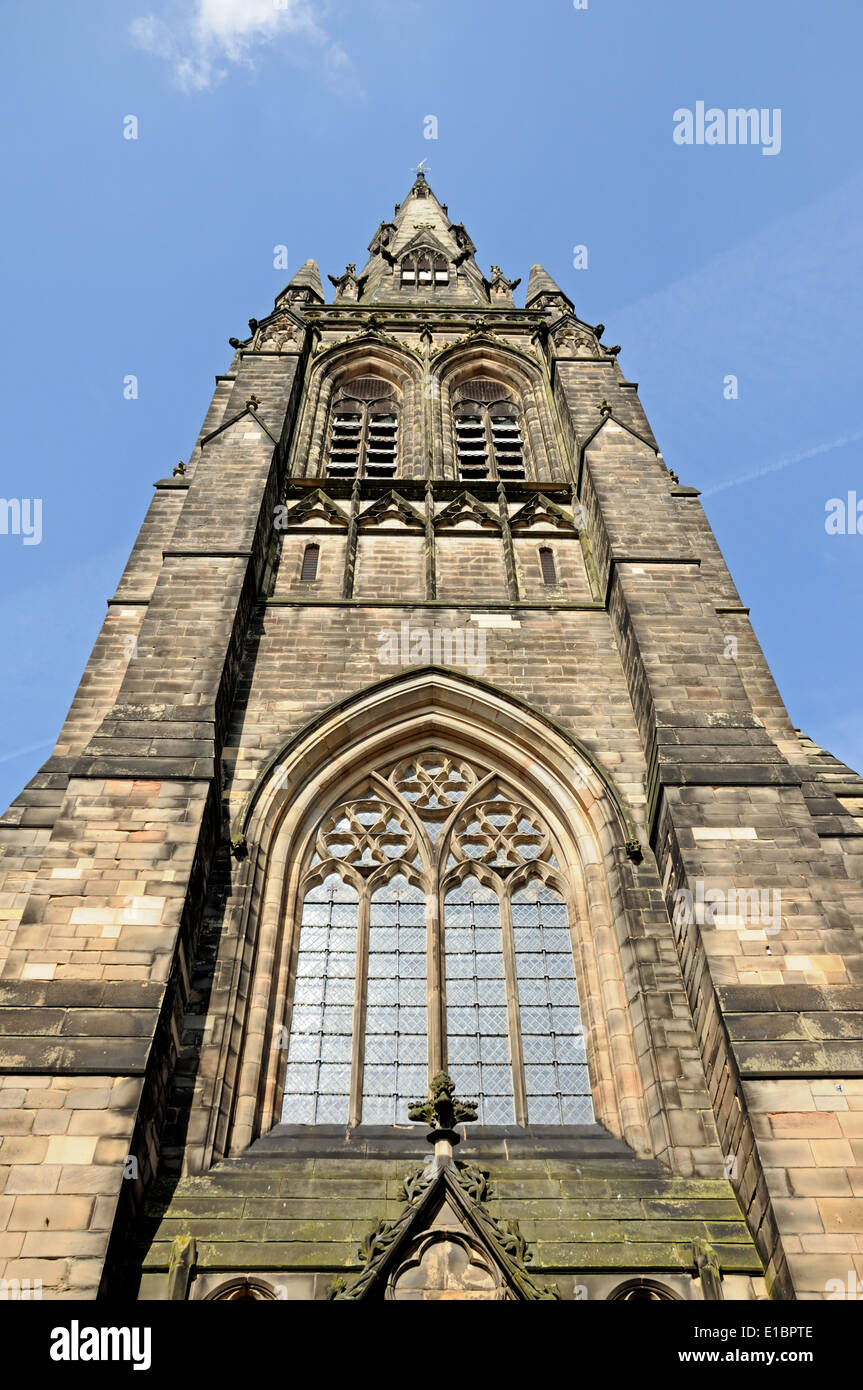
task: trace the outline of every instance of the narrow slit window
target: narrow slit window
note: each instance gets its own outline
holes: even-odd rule
[[[558,582],[556,563],[553,551],[547,547],[542,547],[539,552],[541,569],[543,581],[546,586],[555,586]]]
[[[318,544],[312,543],[307,545],[304,552],[300,579],[302,583],[312,584],[316,581],[317,577],[320,548]]]

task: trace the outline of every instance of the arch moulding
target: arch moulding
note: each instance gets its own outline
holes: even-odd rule
[[[648,1123],[645,1093],[657,1087],[649,1052],[637,1055],[634,1030],[647,1022],[641,1016],[638,965],[623,904],[639,850],[630,809],[609,775],[576,739],[524,703],[478,679],[426,667],[389,679],[327,709],[274,754],[240,809],[232,827],[234,849],[240,856],[235,887],[243,909],[239,935],[219,964],[223,978],[229,978],[228,1027],[211,1055],[202,1059],[216,1086],[205,1162],[240,1153],[278,1122],[285,1058],[275,1039],[288,1017],[296,944],[296,906],[304,865],[321,815],[357,790],[375,768],[433,748],[467,758],[492,771],[545,817],[552,833],[569,904],[595,1111],[598,1122],[641,1154],[665,1158]]]

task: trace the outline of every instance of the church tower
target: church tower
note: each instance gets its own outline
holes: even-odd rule
[[[0,1274],[12,1291],[39,1283],[43,1298],[239,1299],[815,1299],[863,1279],[863,780],[793,728],[694,489],[669,471],[619,356],[539,264],[530,271],[523,308],[501,267],[482,272],[471,239],[419,172],[408,196],[326,295],[316,262],[307,261],[234,351],[188,462],[161,479],[52,756],[0,821]]]

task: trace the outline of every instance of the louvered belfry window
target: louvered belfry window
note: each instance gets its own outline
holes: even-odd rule
[[[364,377],[349,382],[339,391],[332,407],[327,473],[329,477],[352,479],[359,477],[390,479],[396,477],[398,457],[399,407],[394,386],[381,378]]]
[[[491,1126],[592,1124],[594,1116],[563,872],[543,817],[503,778],[478,762],[432,749],[384,764],[320,818],[301,885],[294,947],[282,1123],[294,1125],[405,1125],[409,1103],[425,1098],[432,1068],[447,1066],[462,1097],[479,1101],[479,1123]]]
[[[503,480],[522,480],[526,477],[524,444],[522,436],[520,407],[506,388],[493,380],[477,378],[457,389],[454,404],[456,443],[460,479],[464,481]]]

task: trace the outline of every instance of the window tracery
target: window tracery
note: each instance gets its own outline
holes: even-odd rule
[[[408,1104],[424,1096],[430,1073],[447,1065],[460,1093],[479,1102],[479,1121],[488,1125],[592,1123],[593,1111],[563,876],[545,820],[494,771],[469,760],[431,749],[383,766],[321,817],[301,893],[282,1120],[291,1124],[406,1124]]]

